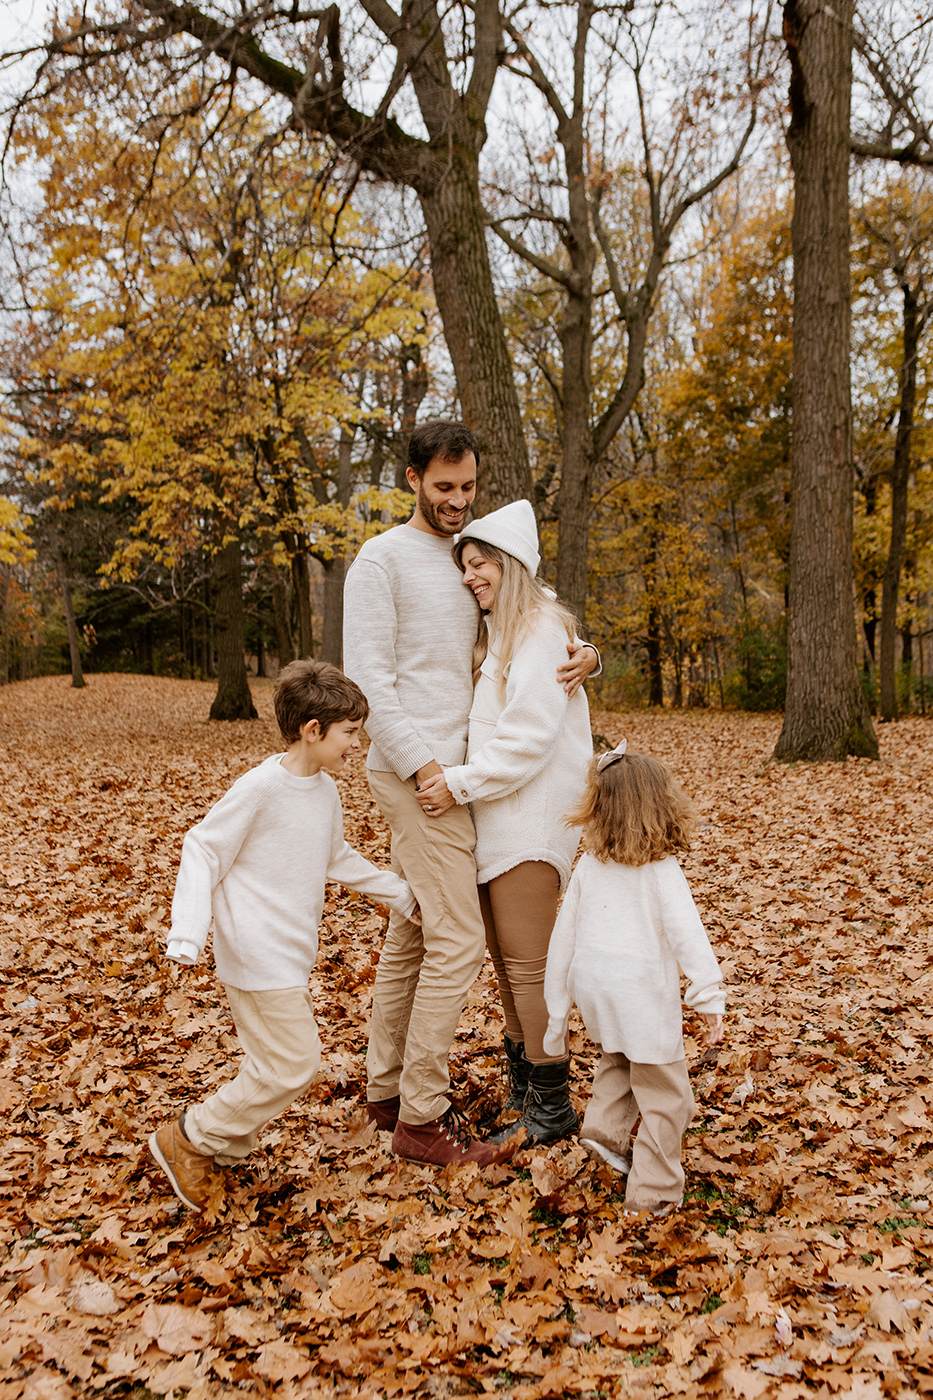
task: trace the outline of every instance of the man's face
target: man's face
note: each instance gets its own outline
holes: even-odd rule
[[[477,470],[474,454],[470,451],[458,462],[448,462],[436,457],[431,459],[421,479],[410,467],[407,472],[407,478],[416,495],[416,509],[411,523],[422,530],[442,536],[453,536],[462,530],[475,495]]]

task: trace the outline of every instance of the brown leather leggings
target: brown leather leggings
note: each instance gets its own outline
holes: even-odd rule
[[[486,931],[486,941],[496,972],[508,1037],[515,1042],[524,1042],[526,1056],[533,1063],[552,1063],[564,1057],[547,1056],[542,1048],[549,1018],[543,991],[549,941],[557,913],[559,894],[559,875],[551,865],[541,861],[522,863],[479,887],[480,904]]]

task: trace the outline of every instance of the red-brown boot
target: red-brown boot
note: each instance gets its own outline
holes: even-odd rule
[[[452,1105],[443,1116],[422,1125],[410,1125],[399,1119],[393,1135],[392,1148],[395,1154],[409,1160],[443,1166],[473,1161],[483,1167],[503,1162],[510,1157],[524,1139],[524,1132],[518,1132],[502,1143],[484,1142],[470,1138],[468,1123]]]
[[[378,1101],[368,1100],[366,1105],[368,1119],[380,1129],[394,1132],[399,1117],[400,1105],[400,1096],[396,1095],[387,1099]]]

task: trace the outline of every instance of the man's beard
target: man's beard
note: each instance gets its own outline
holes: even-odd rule
[[[465,510],[458,515],[456,522],[452,522],[451,519],[440,514],[439,508],[429,501],[422,487],[419,483],[416,497],[418,508],[423,519],[430,528],[444,534],[452,536],[461,530],[469,510]]]

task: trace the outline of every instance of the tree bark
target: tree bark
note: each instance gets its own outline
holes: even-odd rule
[[[297,616],[298,630],[297,649],[299,658],[310,658],[313,654],[313,629],[310,592],[311,579],[308,553],[304,547],[299,545],[292,557],[292,577]]]
[[[321,659],[339,667],[342,663],[343,589],[346,571],[346,556],[342,548],[340,538],[334,541],[334,551],[330,558],[321,560],[324,570],[324,614]],[[338,451],[338,463],[336,503],[343,507],[349,505],[352,485],[352,447],[356,431],[345,426],[342,430]]]
[[[881,719],[886,722],[896,719],[898,713],[895,677],[895,653],[898,599],[907,536],[908,489],[916,398],[917,356],[921,327],[917,291],[904,276],[902,280],[903,306],[902,344],[903,354],[899,377],[900,399],[891,476],[891,522],[889,550],[883,577],[880,635],[879,700]]]
[[[57,543],[55,547],[55,563],[61,593],[69,646],[72,681],[72,688],[84,688],[86,685],[80,653],[80,640],[76,622],[70,586],[65,565],[64,556],[61,545]]]
[[[784,9],[784,35],[791,66],[789,146],[796,197],[791,231],[794,262],[794,386],[787,696],[785,718],[774,756],[783,760],[841,760],[850,754],[878,757],[878,745],[857,673],[853,548],[853,465],[850,376],[849,149],[853,0],[842,0],[831,9],[820,0],[787,0]]]
[[[289,605],[288,582],[284,569],[271,565],[271,586],[277,658],[280,669],[295,659],[295,651],[289,619]]]
[[[532,499],[532,479],[511,361],[505,339],[486,246],[486,220],[480,196],[478,154],[456,145],[451,151],[449,169],[435,191],[420,198],[430,244],[434,292],[456,380],[462,419],[476,436],[480,452],[479,484],[474,509],[479,516],[519,498]]]
[[[242,565],[240,541],[235,538],[226,543],[214,559],[214,587],[216,600],[215,623],[218,640],[218,689],[210,711],[210,719],[228,721],[258,718],[249,688],[244,653],[244,614],[242,594]]]

